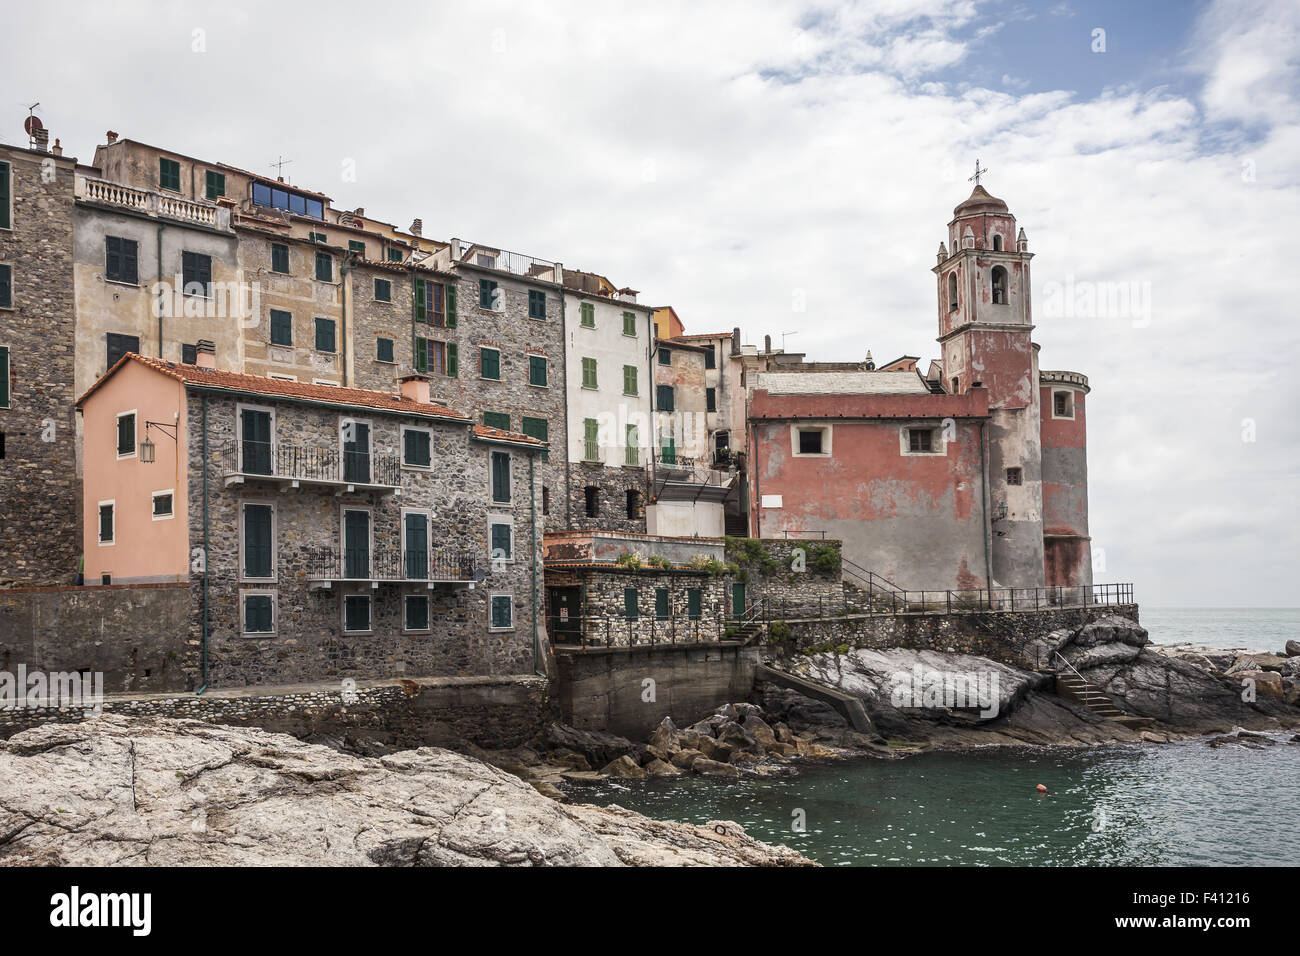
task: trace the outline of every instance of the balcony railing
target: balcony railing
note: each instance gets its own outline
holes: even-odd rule
[[[453,238],[450,251],[453,262],[459,262],[497,270],[524,277],[553,282],[561,282],[563,277],[562,266],[558,263],[467,241]]]
[[[305,448],[289,442],[229,441],[220,450],[222,472],[227,484],[260,479],[288,483],[293,486],[301,484],[315,484],[333,487],[346,486],[356,489],[392,491],[401,485],[401,461],[399,455],[350,450]]]
[[[334,581],[401,582],[470,582],[476,580],[475,560],[468,552],[452,548],[435,548],[430,551],[391,549],[351,549],[321,548],[310,552],[308,566],[309,580],[327,587]]]
[[[655,456],[655,466],[660,480],[725,487],[733,477],[728,471],[715,468],[707,458],[693,458],[672,454]]]
[[[230,215],[228,210],[214,204],[196,201],[151,191],[138,189],[107,181],[83,176],[76,179],[76,198],[83,200],[131,209],[150,215],[194,223],[224,230],[230,227]]]

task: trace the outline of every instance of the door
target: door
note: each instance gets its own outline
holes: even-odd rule
[[[580,613],[581,589],[576,587],[559,587],[547,588],[551,601],[551,628],[553,640],[559,642],[579,642],[582,633]]]
[[[405,552],[404,557],[405,577],[409,579],[428,580],[429,562],[428,517],[423,514],[412,513],[405,516]]]
[[[350,421],[343,425],[344,482],[367,484],[371,482],[369,425],[365,423]]]
[[[345,511],[344,516],[344,577],[351,579],[366,579],[370,577],[370,514],[365,511]]]
[[[271,475],[271,412],[243,408],[241,412],[241,471],[246,474]]]
[[[733,617],[741,617],[744,613],[746,605],[745,592],[745,584],[738,582],[732,584],[732,609]]]

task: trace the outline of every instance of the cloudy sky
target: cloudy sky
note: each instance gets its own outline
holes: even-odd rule
[[[67,152],[89,162],[105,131],[264,172],[281,156],[289,179],[403,227],[420,216],[427,236],[470,238],[599,273],[642,291],[642,302],[674,304],[692,333],[741,326],[746,343],[772,338],[817,359],[937,355],[933,256],[977,157],[990,169],[984,185],[1008,202],[1032,242],[1036,329],[1044,367],[1088,373],[1092,528],[1099,581],[1134,581],[1145,604],[1298,605],[1297,498],[1300,391],[1296,384],[1300,270],[1291,241],[1300,238],[1300,6],[1292,2],[1021,2],[994,0],[881,0],[869,3],[776,2],[326,3],[43,3],[8,7],[0,47],[0,140],[23,143],[21,122],[31,102]]]

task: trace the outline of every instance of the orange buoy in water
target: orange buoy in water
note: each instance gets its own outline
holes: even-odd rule
[[[1039,784],[1036,788],[1038,792],[1047,792],[1045,785]]]

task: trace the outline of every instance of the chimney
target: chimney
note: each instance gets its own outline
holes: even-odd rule
[[[411,234],[418,236],[422,236],[422,219],[417,218],[413,220],[409,230]]]
[[[54,147],[51,149],[51,153],[56,156],[63,156],[63,149],[60,140],[56,138]]]
[[[739,356],[741,353],[741,331],[739,327],[734,327],[731,339],[731,356]]]
[[[214,370],[216,369],[215,352],[215,345],[213,341],[205,339],[200,339],[196,344],[196,367]]]
[[[118,139],[118,132],[110,130],[105,133],[107,144],[110,145],[116,143]]]
[[[764,351],[770,353],[771,351],[771,338],[770,334],[764,336]]]
[[[353,215],[358,218],[363,218],[365,214],[364,207],[357,207],[354,211]]]
[[[32,135],[34,142],[34,150],[41,152],[46,152],[48,147],[49,133],[47,129],[42,126],[38,126],[33,130]]]
[[[411,374],[400,379],[400,393],[403,398],[417,403],[430,404],[430,378],[417,374]]]

